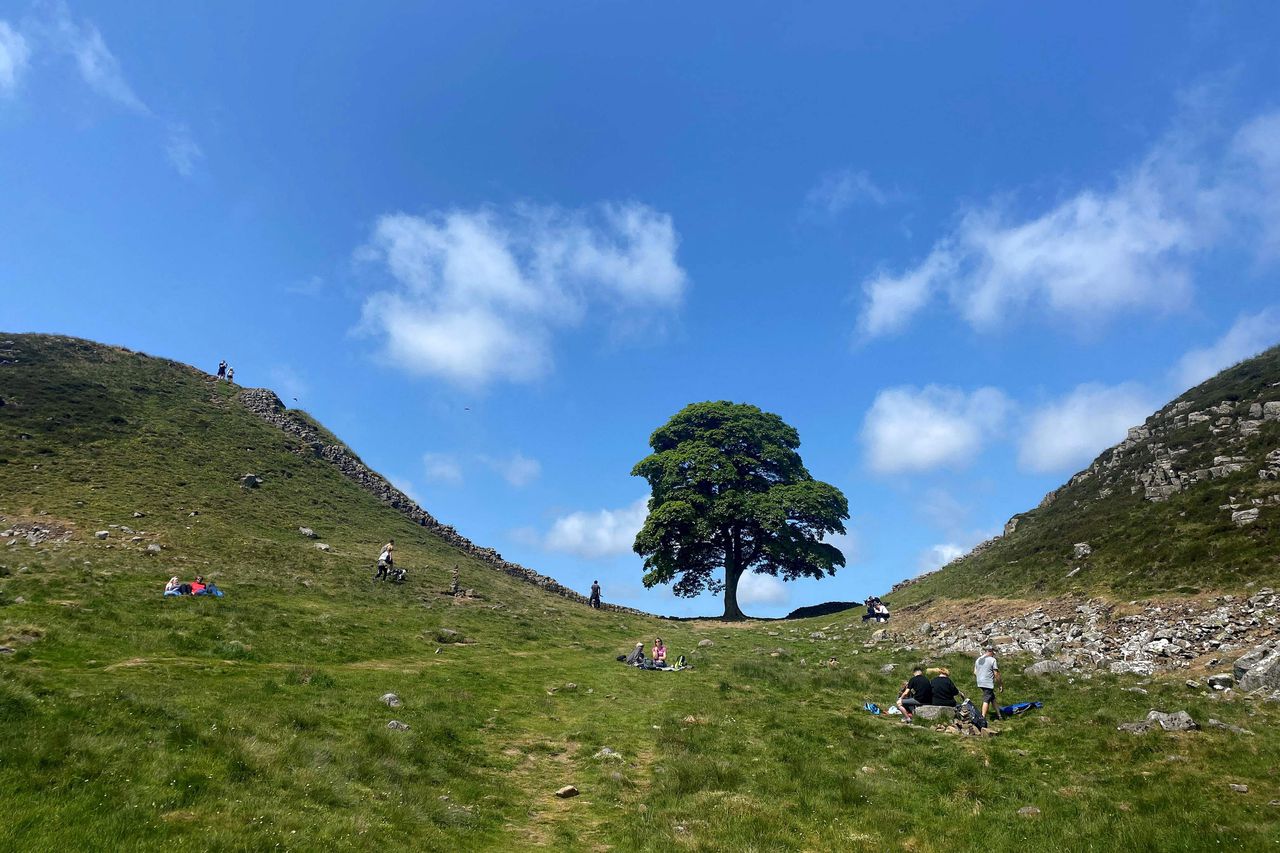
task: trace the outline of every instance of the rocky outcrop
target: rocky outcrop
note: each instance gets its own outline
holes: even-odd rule
[[[1118,674],[1150,675],[1157,671],[1184,668],[1205,655],[1229,661],[1257,645],[1268,649],[1280,642],[1280,594],[1267,587],[1247,597],[1227,595],[1183,603],[1149,604],[1136,612],[1125,612],[1128,608],[1098,599],[1051,601],[1032,611],[978,623],[943,620],[929,613],[930,632],[922,633],[908,614],[898,613],[894,628],[876,630],[867,642],[884,642],[923,647],[933,653],[975,655],[988,645],[994,645],[999,656],[1028,655],[1040,660],[1025,671],[1032,675],[1103,670]],[[1241,689],[1280,688],[1280,647],[1270,658],[1260,653],[1243,658],[1233,674]]]
[[[441,523],[383,477],[368,467],[345,446],[325,440],[317,430],[302,417],[288,411],[276,395],[267,388],[241,390],[238,398],[242,405],[253,414],[301,442],[301,452],[309,453],[330,463],[345,477],[387,505],[468,555],[513,577],[535,585],[550,593],[578,602],[587,603],[586,597],[535,571],[503,559],[497,551],[477,545],[461,535],[452,527]],[[605,604],[602,609],[639,613],[629,608]]]

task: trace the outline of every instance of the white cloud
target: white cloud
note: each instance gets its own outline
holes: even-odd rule
[[[58,3],[53,8],[52,33],[54,46],[73,57],[83,80],[98,93],[135,112],[149,114],[150,110],[135,93],[125,77],[117,59],[107,46],[99,30],[89,21],[77,22],[72,18],[66,3]]]
[[[564,552],[591,559],[630,553],[636,536],[643,525],[648,511],[648,497],[644,496],[627,507],[613,510],[585,511],[574,512],[556,519],[546,537],[543,545],[550,550]]]
[[[737,593],[738,602],[743,605],[784,605],[790,600],[790,594],[783,581],[771,575],[752,572],[745,572],[740,578]]]
[[[958,389],[930,385],[922,389],[903,387],[887,389],[878,394],[864,421],[862,433],[868,465],[878,473],[922,471],[944,466],[960,467],[972,460],[990,437],[1000,429],[1010,408],[1009,399],[998,389],[987,387],[968,393]]]
[[[1079,469],[1108,447],[1124,439],[1129,428],[1142,423],[1155,407],[1150,394],[1139,385],[1127,383],[1116,386],[1093,384],[1080,385],[1064,397],[1039,408],[1030,417],[1027,430],[1020,443],[1019,464],[1025,470],[1041,473]]]
[[[539,461],[525,456],[519,452],[515,452],[508,457],[498,458],[482,456],[481,461],[496,471],[511,485],[517,487],[523,487],[537,478],[541,472],[541,465]]]
[[[1280,253],[1280,114],[1260,114],[1225,141],[1208,139],[1205,131],[1177,129],[1158,142],[1139,163],[1104,189],[1084,189],[1036,216],[1017,216],[1001,201],[962,210],[956,226],[936,243],[923,261],[899,274],[881,272],[863,281],[864,303],[857,328],[864,339],[898,332],[931,301],[943,299],[976,330],[989,330],[1028,310],[1065,318],[1080,326],[1094,325],[1122,312],[1179,310],[1192,299],[1192,262],[1203,253],[1234,241],[1245,243],[1264,256]]]
[[[438,376],[462,385],[479,386],[494,380],[528,381],[546,374],[552,367],[552,344],[555,330],[579,325],[593,308],[660,310],[679,305],[687,279],[676,259],[678,239],[670,217],[639,203],[601,205],[576,211],[522,205],[504,213],[493,209],[441,211],[424,216],[393,214],[379,218],[370,241],[357,252],[358,259],[383,262],[395,285],[370,295],[363,308],[363,329],[382,337],[384,354],[397,366],[418,374]]]
[[[1189,351],[1179,361],[1173,372],[1175,380],[1183,388],[1190,388],[1213,376],[1222,370],[1254,355],[1280,342],[1280,310],[1268,308],[1256,314],[1241,316],[1222,337],[1209,346]]]
[[[458,485],[463,482],[463,473],[460,463],[450,454],[428,452],[423,454],[423,463],[425,475],[429,482]]]
[[[185,177],[190,177],[204,157],[203,151],[192,137],[188,128],[184,125],[172,125],[169,130],[169,134],[166,144],[166,154],[170,162],[179,174]]]
[[[31,52],[26,39],[7,22],[0,19],[0,95],[9,95],[15,92],[27,68]]]
[[[970,549],[955,543],[950,542],[932,545],[921,553],[917,562],[917,567],[920,573],[928,572],[937,569],[966,554]]]
[[[881,207],[890,201],[890,194],[877,185],[864,170],[843,169],[825,174],[806,196],[805,206],[807,211],[836,216],[858,203],[866,202]]]

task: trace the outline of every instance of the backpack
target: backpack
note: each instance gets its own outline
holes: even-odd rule
[[[972,701],[966,698],[960,707],[959,715],[962,721],[966,719],[979,729],[985,729],[988,725],[988,721],[975,706]]]
[[[678,656],[676,663],[677,668],[683,668],[688,665],[686,656],[682,654]]]
[[[869,702],[864,703],[864,709],[874,715],[881,715],[881,709],[875,703]]]

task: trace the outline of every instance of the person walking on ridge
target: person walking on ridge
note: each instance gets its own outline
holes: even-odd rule
[[[981,690],[983,696],[981,710],[982,716],[987,717],[989,708],[993,709],[998,719],[1000,713],[995,690],[997,684],[1003,689],[1002,677],[999,670],[994,647],[988,644],[983,654],[976,659],[974,665],[974,673],[977,687]]]
[[[217,371],[217,379],[226,379],[227,364],[225,360],[220,360]]]
[[[589,604],[593,609],[599,609],[601,605],[601,588],[598,580],[594,580],[591,586]]]

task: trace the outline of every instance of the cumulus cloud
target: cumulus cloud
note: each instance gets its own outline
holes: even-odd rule
[[[969,549],[953,542],[934,544],[923,551],[918,558],[917,567],[920,573],[928,572],[937,569],[966,554]]]
[[[1207,347],[1191,350],[1182,357],[1173,371],[1174,380],[1183,388],[1193,387],[1228,367],[1252,356],[1280,342],[1280,310],[1268,308],[1256,314],[1240,316],[1226,333],[1215,342]]]
[[[790,600],[790,594],[783,581],[771,575],[752,572],[745,572],[740,578],[737,593],[739,603],[743,605],[784,605]]]
[[[857,204],[866,203],[881,207],[890,201],[892,195],[875,183],[864,170],[841,169],[824,175],[806,195],[805,208],[807,212],[836,216]]]
[[[1260,255],[1280,253],[1280,113],[1268,113],[1251,120],[1228,140],[1214,143],[1181,128],[1165,136],[1140,162],[1104,189],[1085,189],[1034,216],[1018,216],[1001,200],[962,210],[953,229],[938,240],[923,261],[898,273],[881,271],[862,282],[864,301],[857,328],[865,339],[899,332],[931,301],[943,300],[976,330],[988,330],[1027,310],[1066,318],[1080,325],[1095,323],[1122,312],[1178,310],[1192,299],[1192,264],[1198,255],[1244,237]]]
[[[864,421],[862,436],[869,466],[878,473],[922,471],[944,466],[960,467],[971,461],[989,439],[1000,430],[1010,409],[1009,399],[998,389],[987,387],[967,393],[959,389],[930,385],[921,389],[902,387],[887,389],[878,394]]]
[[[594,559],[630,553],[636,536],[643,524],[648,512],[648,498],[646,495],[624,508],[574,512],[556,519],[544,540],[546,549],[572,554],[589,559]]]
[[[835,546],[844,555],[847,565],[851,565],[861,558],[862,554],[860,541],[855,533],[850,529],[844,534],[828,534],[823,537],[822,542]]]
[[[452,454],[428,452],[423,454],[422,460],[425,476],[429,482],[457,485],[463,482],[463,472],[460,464]]]
[[[541,464],[538,460],[527,457],[519,452],[515,452],[509,456],[498,458],[486,456],[481,456],[481,461],[497,472],[511,485],[517,487],[525,486],[537,478],[541,472]]]
[[[58,3],[53,8],[53,15],[50,27],[53,46],[73,57],[83,81],[98,93],[135,112],[149,114],[150,110],[136,94],[126,78],[118,60],[108,47],[102,35],[95,25],[88,21],[75,21],[65,3]]]
[[[31,52],[24,36],[18,32],[6,21],[0,20],[0,96],[14,94],[27,68]]]
[[[357,258],[383,264],[394,286],[371,294],[363,305],[363,329],[382,338],[383,352],[393,364],[411,372],[441,377],[460,385],[477,386],[496,380],[523,382],[545,375],[553,365],[552,346],[555,331],[580,324],[593,309],[644,311],[670,309],[680,304],[687,276],[676,260],[678,237],[670,217],[636,202],[577,210],[521,205],[507,211],[488,209],[443,211],[421,216],[398,213],[380,217],[368,243],[357,252]]]
[[[1029,418],[1027,430],[1019,445],[1019,464],[1024,470],[1040,473],[1075,470],[1092,460],[1100,452],[1125,438],[1128,428],[1141,424],[1156,406],[1150,394],[1139,385],[1128,383],[1115,386],[1092,384],[1080,385],[1064,397],[1040,407]]]

